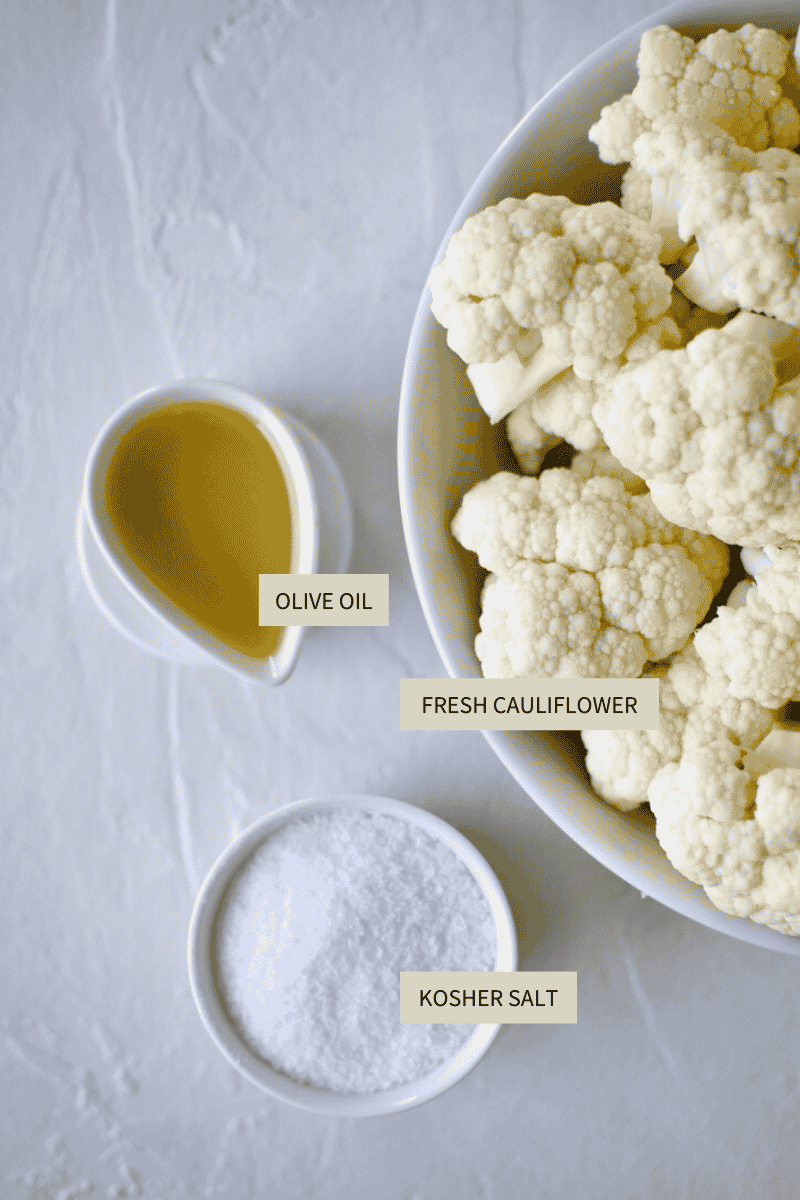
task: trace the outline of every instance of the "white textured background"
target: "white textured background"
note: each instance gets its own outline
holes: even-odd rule
[[[784,1198],[798,1195],[798,962],[722,938],[644,899],[577,849],[530,804],[477,735],[397,733],[397,678],[442,673],[411,585],[394,483],[396,405],[405,344],[429,263],[457,204],[489,154],[529,106],[594,46],[658,7],[639,0],[331,0],[29,0],[5,5],[0,43],[0,288],[0,639],[0,908],[4,916],[0,987],[0,1200],[76,1200],[80,1197],[248,1200],[505,1200],[538,1196],[568,1200]],[[271,1102],[229,1068],[205,1034],[189,994],[183,958],[192,897],[210,864],[239,828],[289,799],[335,791],[373,791],[420,803],[466,830],[504,876],[520,922],[523,967],[578,970],[581,1009],[577,1027],[510,1026],[465,1082],[424,1108],[364,1123],[320,1119]],[[389,630],[311,630],[299,668],[284,689],[259,690],[219,673],[168,667],[146,657],[105,625],[82,586],[72,542],[84,456],[102,422],[132,393],[179,375],[212,375],[261,390],[307,422],[334,449],[351,486],[357,523],[353,570],[391,572],[393,608]]]

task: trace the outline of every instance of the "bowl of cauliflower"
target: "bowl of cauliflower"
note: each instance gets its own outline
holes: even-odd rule
[[[765,3],[673,4],[598,49],[537,103],[497,150],[466,196],[441,244],[414,322],[402,382],[399,431],[400,493],[405,536],[421,604],[447,673],[457,677],[659,678],[659,730],[586,730],[582,734],[486,731],[491,747],[531,798],[586,851],[641,892],[708,927],[757,945],[800,956],[800,736],[796,720],[800,688],[800,82],[795,59],[796,19]]]

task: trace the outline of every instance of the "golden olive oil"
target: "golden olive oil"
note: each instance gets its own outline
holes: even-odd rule
[[[271,444],[251,419],[221,404],[191,401],[171,405],[142,418],[127,431],[116,448],[107,474],[106,497],[110,519],[127,553],[149,580],[194,621],[232,648],[252,658],[264,659],[275,651],[283,629],[258,625],[258,574],[291,572],[292,530],[288,484]]]

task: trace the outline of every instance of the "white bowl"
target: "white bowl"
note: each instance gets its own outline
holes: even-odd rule
[[[448,527],[463,494],[476,482],[504,466],[515,470],[502,430],[491,430],[473,395],[463,364],[446,346],[445,331],[430,314],[430,291],[424,289],[410,337],[401,390],[399,428],[399,478],[404,531],[416,585],[431,633],[450,677],[480,677],[481,670],[472,645],[477,626],[479,581],[473,557],[456,546]],[[726,3],[678,3],[653,14],[598,49],[544,96],[511,132],[477,178],[454,217],[435,259],[440,259],[451,236],[470,215],[508,196],[524,197],[533,192],[562,193],[581,203],[617,198],[622,170],[601,164],[586,134],[602,107],[632,89],[637,79],[635,64],[641,33],[663,22],[697,37],[723,26],[734,29],[749,21],[794,36],[800,15],[788,16],[786,7],[757,0]],[[758,946],[800,956],[800,940],[718,911],[699,888],[673,869],[656,840],[651,820],[637,814],[622,814],[600,800],[590,788],[578,736],[507,732],[486,732],[490,745],[528,795],[583,849],[630,884],[674,910],[713,929]]]
[[[266,659],[254,659],[236,651],[197,623],[170,600],[145,575],[128,555],[111,521],[106,504],[106,481],[108,468],[121,438],[138,420],[162,408],[190,400],[211,402],[243,413],[261,429],[277,455],[288,484],[293,524],[292,568],[293,573],[340,572],[347,568],[352,540],[352,526],[348,495],[340,473],[328,450],[302,425],[258,396],[239,387],[218,381],[193,379],[151,389],[134,398],[114,414],[99,433],[88,456],[75,536],[82,572],[95,603],[113,625],[141,648],[174,662],[221,666],[251,681],[276,684],[286,681],[297,660],[304,632],[301,627],[286,627],[274,652]]]
[[[214,945],[216,917],[228,885],[235,874],[267,838],[288,823],[302,817],[348,809],[384,814],[416,825],[448,847],[463,862],[478,883],[494,917],[497,934],[497,971],[517,970],[517,937],[511,910],[500,883],[485,859],[463,835],[438,817],[405,802],[380,797],[343,795],[308,799],[289,804],[257,821],[240,835],[215,863],[198,894],[191,920],[188,947],[188,967],[192,991],[203,1022],[218,1048],[246,1078],[274,1097],[306,1110],[329,1116],[367,1117],[403,1111],[434,1098],[464,1077],[485,1054],[501,1027],[495,1024],[479,1024],[455,1054],[426,1076],[377,1092],[365,1094],[341,1094],[308,1086],[290,1079],[250,1050],[231,1022],[220,999],[215,980]]]

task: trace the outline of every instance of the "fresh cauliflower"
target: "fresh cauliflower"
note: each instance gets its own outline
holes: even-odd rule
[[[642,363],[626,366],[609,382],[592,413],[612,454],[647,483],[656,508],[669,520],[687,528],[714,535],[731,544],[759,547],[781,541],[800,541],[800,377],[779,385],[774,341],[784,337],[785,326],[743,313],[722,330],[708,329],[699,334],[683,349],[661,351]]]
[[[550,446],[564,439],[580,451],[591,451],[602,444],[602,436],[592,415],[593,408],[602,394],[603,383],[581,378],[570,368],[539,388],[525,393],[525,399],[509,413],[506,425],[509,441],[523,470],[530,474],[538,470],[542,459]],[[621,358],[621,363],[644,361],[661,348],[682,346],[684,338],[682,332],[670,316],[665,315],[645,326],[644,330],[630,342]]]
[[[800,936],[800,768],[788,766],[760,772],[731,740],[721,739],[688,749],[679,760],[663,767],[655,776],[648,789],[648,798],[656,820],[656,836],[670,861],[684,876],[701,885],[715,906],[732,915],[748,918],[783,933]]]
[[[486,678],[543,677],[638,677],[649,655],[642,636],[609,626],[605,620],[596,577],[584,571],[570,571],[556,563],[520,560],[507,574],[488,576],[482,592],[480,630],[475,639],[475,650]]]
[[[463,358],[477,400],[493,424],[505,418],[508,438],[524,475],[502,471],[471,488],[452,521],[453,534],[486,571],[475,650],[486,678],[652,676],[660,681],[659,730],[584,730],[587,769],[597,794],[624,812],[650,802],[660,842],[676,869],[704,888],[717,908],[800,937],[800,739],[775,723],[783,704],[800,696],[800,159],[800,115],[779,80],[794,94],[800,84],[785,38],[749,23],[734,33],[720,30],[697,43],[664,25],[643,35],[637,86],[605,110],[590,133],[606,162],[628,162],[620,204],[580,205],[553,195],[504,200],[467,220],[430,276],[433,314],[447,330],[448,346]],[[698,628],[729,568],[727,543],[742,547],[742,562],[759,578],[739,584],[715,619]],[[544,456],[564,440],[575,452],[570,468],[541,471]]]
[[[590,451],[602,442],[602,437],[592,416],[592,410],[599,397],[598,387],[590,381],[579,378],[570,368],[534,392],[507,416],[506,429],[509,441],[521,468],[527,473],[536,473],[547,450],[564,439],[581,451]]]
[[[469,364],[468,373],[478,398],[493,422],[499,420],[541,386],[571,367],[580,379],[592,380],[614,372],[630,340],[669,307],[672,283],[657,260],[661,239],[642,222],[608,202],[584,206],[572,204],[567,198],[533,194],[525,200],[508,199],[473,216],[452,236],[443,259],[431,272],[432,313],[448,330],[448,345]]]
[[[697,630],[692,641],[669,663],[648,673],[660,677],[660,727],[658,731],[585,731],[582,735],[587,751],[586,765],[596,792],[620,810],[627,812],[647,800],[656,819],[656,835],[674,868],[704,888],[711,902],[725,913],[751,919],[786,934],[800,935],[800,739],[797,732],[780,727],[775,720],[781,697],[768,694],[754,700],[752,687],[744,696],[702,651],[705,632],[719,623],[719,619]],[[800,548],[789,552],[770,549],[780,568],[765,567],[757,560],[759,586],[745,585],[745,603],[717,610],[735,616],[748,610],[751,597],[766,577],[773,592],[788,598],[800,616]],[[737,660],[747,639],[752,645],[748,666],[756,673],[765,647],[752,626],[736,642],[726,626],[715,640],[718,651],[724,642],[730,661]]]
[[[685,241],[695,237],[697,252],[686,270],[676,279],[676,286],[691,300],[710,311],[725,313],[737,308],[764,313],[796,326],[800,324],[800,263],[796,252],[800,229],[800,155],[774,150],[755,156],[756,162],[744,170],[698,168],[687,173],[683,181],[677,217],[678,236]]]
[[[777,32],[746,24],[734,33],[719,29],[698,43],[663,24],[644,33],[637,61],[639,79],[633,91],[603,109],[597,123],[589,130],[589,138],[597,144],[601,160],[611,163],[631,162],[633,141],[650,128],[656,117],[672,115],[719,126],[746,147],[759,152],[770,145],[792,149],[800,140],[800,117],[793,103],[783,95],[778,81],[786,74],[791,44]]]
[[[679,232],[679,214],[689,180],[697,171],[739,174],[758,166],[758,156],[752,151],[739,145],[731,135],[716,126],[671,115],[656,117],[649,130],[636,138],[631,151],[631,166],[622,181],[622,208],[645,220],[662,236],[661,263],[673,264],[684,251],[689,240]]]
[[[756,586],[750,587],[741,606],[719,608],[715,619],[696,632],[695,644],[709,674],[719,679],[733,697],[753,700],[770,708],[778,708],[791,699],[800,698],[800,546],[788,548],[768,547],[768,557],[775,565],[759,571]]]
[[[800,155],[774,147],[759,154],[739,145],[731,135],[714,126],[672,116],[655,118],[649,131],[640,135],[632,145],[631,166],[623,179],[622,208],[648,222],[662,236],[661,263],[674,264],[690,249],[686,268],[676,281],[677,287],[692,301],[713,313],[726,314],[738,308],[766,313],[793,324],[800,324],[800,268],[794,250],[800,216]]]
[[[681,248],[686,244],[677,234],[678,213],[685,181],[696,170],[738,172],[755,168],[758,162],[756,153],[739,144],[734,137],[719,127],[671,114],[655,117],[648,130],[637,136],[631,149],[631,166],[623,178],[622,207],[645,220],[652,226],[664,227],[668,232],[669,240],[675,240]],[[662,252],[661,262],[674,262],[678,253],[665,257]]]
[[[593,416],[593,410],[608,382],[583,380],[569,369],[531,393],[525,393],[526,398],[507,415],[506,424],[508,439],[522,471],[528,474],[538,473],[546,453],[563,439],[582,453],[608,452]],[[660,349],[679,348],[705,328],[717,328],[729,321],[728,316],[710,313],[698,307],[674,288],[670,306],[661,317],[647,325],[628,345],[620,360],[622,365],[646,361]],[[613,469],[600,473],[635,478],[616,459],[609,455]],[[800,353],[800,332],[793,330],[795,338],[794,350]],[[756,339],[767,340],[759,327]],[[738,324],[746,315],[741,314],[730,324]],[[750,318],[768,324],[765,317]]]
[[[493,574],[484,589],[481,631],[475,648],[487,678],[515,675],[639,676],[646,661],[664,659],[684,644],[702,618],[728,569],[728,549],[715,540],[679,528],[660,517],[648,495],[631,495],[620,480],[602,476],[584,480],[570,470],[555,467],[536,478],[501,472],[475,486],[464,498],[451,526],[456,539],[478,555],[479,563]]]
[[[644,677],[659,678],[660,725],[658,730],[583,730],[582,737],[587,752],[586,765],[595,791],[606,801],[622,811],[631,811],[646,802],[649,785],[659,770],[670,763],[678,762],[687,750],[724,738],[747,751],[757,746],[772,728],[776,714],[751,700],[738,700],[731,696],[724,680],[709,674],[697,653],[694,643],[690,642],[669,663],[646,671]]]

